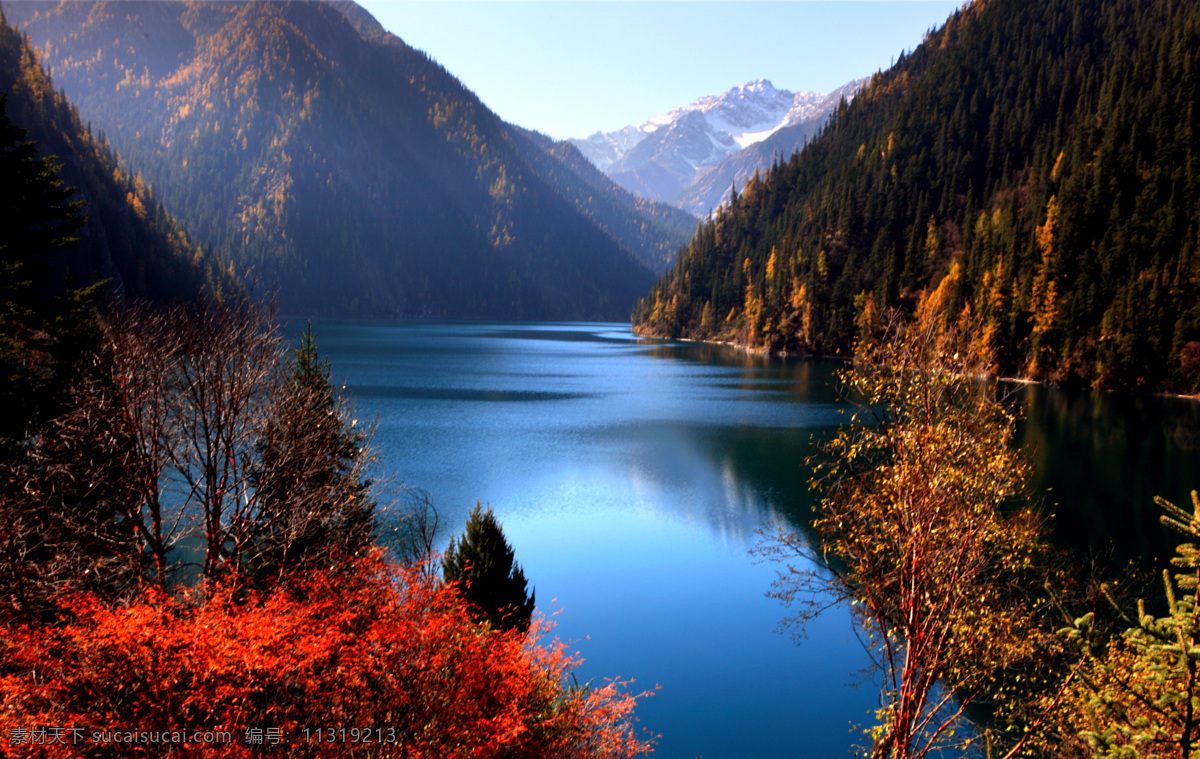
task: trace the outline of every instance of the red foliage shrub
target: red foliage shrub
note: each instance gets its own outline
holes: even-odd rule
[[[300,756],[495,757],[612,757],[649,753],[651,743],[636,738],[631,724],[635,700],[618,681],[593,689],[569,688],[563,679],[577,662],[560,643],[539,643],[549,624],[538,622],[530,635],[495,631],[471,622],[455,589],[440,587],[411,569],[393,566],[375,558],[342,572],[316,574],[291,590],[245,599],[222,587],[170,598],[149,590],[133,603],[114,608],[84,594],[62,600],[68,614],[56,626],[0,630],[0,751],[22,756]]]

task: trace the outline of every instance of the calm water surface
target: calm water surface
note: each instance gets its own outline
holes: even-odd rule
[[[584,657],[579,679],[636,678],[636,689],[663,687],[638,707],[642,726],[660,735],[656,757],[845,757],[877,703],[876,684],[863,674],[867,661],[847,610],[836,608],[811,625],[800,643],[776,629],[787,611],[765,596],[776,570],[751,556],[759,527],[782,520],[802,526],[812,517],[806,457],[843,419],[832,389],[832,362],[766,359],[706,345],[638,342],[625,325],[318,322],[318,348],[332,360],[335,379],[345,382],[363,420],[375,420],[381,475],[430,492],[443,520],[442,545],[461,528],[476,499],[493,506],[537,595],[538,608],[557,622],[556,632]],[[1093,394],[1071,397],[1038,387],[1021,391],[1030,410],[1021,437],[1035,455],[1039,487],[1050,487],[1070,540],[1087,546],[1135,524],[1147,547],[1163,544],[1145,502],[1147,489],[1181,500],[1188,477],[1200,471],[1196,449],[1178,443],[1200,427],[1195,404],[1174,406],[1154,399],[1133,409],[1108,407]]]

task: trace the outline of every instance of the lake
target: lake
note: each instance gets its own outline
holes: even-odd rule
[[[441,546],[457,533],[477,500],[493,507],[536,595],[539,612],[554,616],[556,634],[584,657],[578,679],[634,678],[634,690],[661,688],[638,706],[640,725],[660,737],[656,757],[845,757],[877,705],[877,688],[848,610],[838,607],[809,625],[802,641],[778,630],[787,610],[765,596],[778,568],[751,555],[762,525],[808,523],[813,502],[806,460],[845,418],[833,390],[834,361],[767,358],[717,346],[639,340],[622,324],[537,324],[321,321],[313,324],[319,350],[332,360],[334,380],[344,382],[363,422],[374,422],[379,477],[429,491],[442,519]],[[1068,395],[1042,387],[1015,388],[1029,411],[1020,433],[1034,460],[1038,492],[1052,488],[1047,507],[1058,515],[1064,542],[1086,549],[1117,535],[1135,536],[1120,547],[1127,553],[1167,545],[1147,499],[1157,493],[1182,502],[1200,479],[1200,418],[1195,402],[1082,394]]]

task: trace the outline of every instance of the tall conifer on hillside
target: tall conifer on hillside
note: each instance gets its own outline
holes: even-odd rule
[[[0,404],[7,409],[0,437],[20,436],[52,392],[49,384],[68,367],[68,354],[77,353],[79,346],[64,340],[72,331],[61,329],[66,321],[77,327],[82,292],[55,297],[48,293],[53,255],[78,243],[75,236],[84,223],[82,203],[74,199],[75,189],[63,185],[53,158],[38,158],[36,145],[26,139],[27,131],[13,123],[7,114],[7,96],[0,97],[0,218]]]

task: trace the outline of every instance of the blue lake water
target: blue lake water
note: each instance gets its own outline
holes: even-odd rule
[[[799,643],[777,629],[787,610],[765,596],[778,568],[751,555],[761,526],[779,523],[808,524],[812,501],[805,458],[845,419],[832,389],[832,361],[768,359],[714,346],[639,341],[621,324],[555,324],[316,322],[318,349],[332,360],[334,379],[344,382],[363,423],[374,422],[380,477],[429,491],[442,518],[441,546],[460,530],[477,499],[493,507],[536,594],[539,611],[554,615],[557,634],[584,657],[579,679],[635,678],[635,690],[662,687],[637,709],[643,728],[660,735],[656,757],[846,757],[877,705],[877,690],[848,609],[834,608],[809,627]],[[1029,412],[1021,434],[1035,461],[1038,488],[1052,487],[1070,542],[1102,542],[1110,530],[1154,523],[1146,492],[1183,500],[1191,473],[1200,473],[1200,454],[1187,445],[1189,430],[1200,428],[1195,404],[1151,398],[1130,410],[1105,395],[1066,396],[1042,387],[1020,390]],[[1150,546],[1162,545],[1153,526],[1142,529]],[[1105,461],[1102,478],[1079,463]]]

